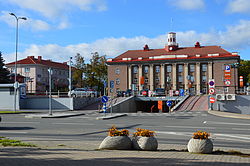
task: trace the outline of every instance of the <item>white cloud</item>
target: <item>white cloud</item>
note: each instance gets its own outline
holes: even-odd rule
[[[204,8],[205,6],[204,0],[169,0],[169,3],[167,4],[170,4],[178,8],[185,10],[199,10]]]
[[[32,45],[27,49],[25,51],[18,54],[19,59],[24,58],[28,56],[42,56],[46,59],[50,59],[61,62],[68,60],[69,56],[74,56],[78,53],[85,57],[86,62],[91,58],[91,53],[96,51],[100,53],[100,55],[106,55],[111,58],[115,57],[124,52],[128,50],[135,50],[142,49],[145,44],[148,44],[150,48],[154,49],[163,48],[167,42],[167,34],[163,34],[154,38],[150,38],[143,36],[139,36],[131,38],[122,37],[120,38],[106,38],[98,40],[92,43],[82,43],[74,45],[69,45],[64,47],[55,44],[41,45]],[[198,33],[194,31],[177,32],[177,41],[181,47],[194,46],[195,42],[198,41],[203,45],[219,45],[226,49],[230,51],[238,51],[250,48],[250,20],[242,20],[236,25],[232,26],[228,26],[226,31],[217,31],[219,32],[214,31],[206,33]],[[14,57],[14,53],[13,55],[7,55],[4,59],[8,62],[15,60],[9,57]]]
[[[39,13],[48,18],[54,19],[58,17],[64,16],[67,10],[68,11],[78,9],[85,11],[95,10],[100,11],[108,10],[104,0],[21,0],[23,1],[17,0],[6,0],[11,3],[15,4],[24,9],[28,9]]]
[[[231,0],[228,5],[227,10],[230,13],[250,13],[250,4],[249,0]]]
[[[22,19],[18,21],[18,22],[20,26],[21,27],[25,27],[30,29],[34,31],[42,31],[49,30],[51,28],[49,24],[47,22],[40,20],[36,20],[29,18],[26,20],[22,20]],[[4,21],[5,22],[9,25],[13,27],[16,27],[16,19],[12,16],[9,15],[9,12],[5,11],[2,11],[2,15],[0,15],[0,20]],[[11,18],[12,17],[14,18]]]

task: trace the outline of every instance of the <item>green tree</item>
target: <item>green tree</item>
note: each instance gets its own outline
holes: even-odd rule
[[[241,60],[240,62],[241,66],[239,68],[239,76],[243,76],[244,82],[244,86],[248,83],[249,86],[250,84],[250,61],[248,60]]]
[[[85,62],[84,57],[82,57],[78,52],[75,57],[74,56],[75,62],[73,71],[72,78],[73,82],[73,86],[78,87],[84,87],[85,85],[85,83],[82,77],[83,77],[85,70],[86,66]]]
[[[85,78],[87,85],[88,85],[92,88],[96,88],[98,91],[102,91],[103,89],[103,81],[106,80],[107,80],[107,71],[106,58],[105,54],[104,56],[100,56],[98,52],[94,52],[93,54],[92,52],[92,58],[90,59],[90,63],[86,65],[85,76],[86,76]]]
[[[0,53],[0,83],[10,83],[10,79],[8,75],[10,74],[8,70],[3,66],[5,66],[4,62],[1,51]]]

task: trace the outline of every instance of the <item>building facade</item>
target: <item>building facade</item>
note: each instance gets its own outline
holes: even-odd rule
[[[238,63],[241,57],[236,53],[231,53],[218,46],[201,46],[199,42],[195,43],[194,47],[180,47],[176,41],[176,33],[172,32],[168,34],[168,42],[164,49],[151,49],[146,44],[142,50],[130,50],[114,58],[107,61],[108,67],[109,92],[115,93],[117,91],[124,91],[128,89],[133,89],[139,91],[145,89],[154,90],[157,88],[161,88],[165,89],[166,93],[169,94],[170,90],[177,91],[182,89],[193,94],[209,94],[209,86],[208,84],[209,80],[214,80],[215,84],[215,91],[218,93],[235,93],[236,88],[238,85],[238,73],[237,68],[232,68],[230,64]],[[229,65],[231,70],[227,70],[227,76],[225,76],[225,67]],[[110,88],[110,81],[114,81],[114,88]],[[231,84],[225,84],[225,81],[229,81]]]
[[[28,92],[33,93],[40,92],[44,92],[49,89],[49,76],[48,69],[51,68],[53,72],[52,75],[52,89],[59,89],[66,88],[68,87],[69,67],[67,64],[67,62],[63,63],[54,62],[50,60],[46,60],[42,59],[42,56],[38,56],[38,59],[33,56],[28,56],[27,58],[17,61],[17,74],[22,76],[26,79],[24,79],[24,84],[25,82],[27,86],[26,88]],[[15,73],[15,62],[11,62],[11,63],[6,64],[6,66],[11,73]]]

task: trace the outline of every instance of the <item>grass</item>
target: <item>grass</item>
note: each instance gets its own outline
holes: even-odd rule
[[[22,141],[18,140],[12,140],[4,137],[0,137],[0,144],[5,147],[6,146],[11,146],[15,147],[19,146],[24,147],[35,147],[37,146],[29,143],[20,142]]]

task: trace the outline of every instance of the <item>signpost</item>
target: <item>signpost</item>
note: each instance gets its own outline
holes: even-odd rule
[[[227,80],[231,79],[231,66],[229,65],[225,65],[224,76],[225,79]]]
[[[209,94],[213,95],[214,93],[215,95],[215,89],[214,88],[210,88],[209,90]]]
[[[230,80],[225,80],[224,84],[227,86],[230,86],[231,82]]]
[[[171,113],[171,111],[172,101],[167,101],[166,103],[169,108],[169,113]]]
[[[106,96],[102,96],[101,100],[103,104],[103,112],[106,113],[106,108],[107,110],[106,105],[107,101],[108,103],[108,97]],[[105,113],[105,115],[106,115],[106,114]]]

